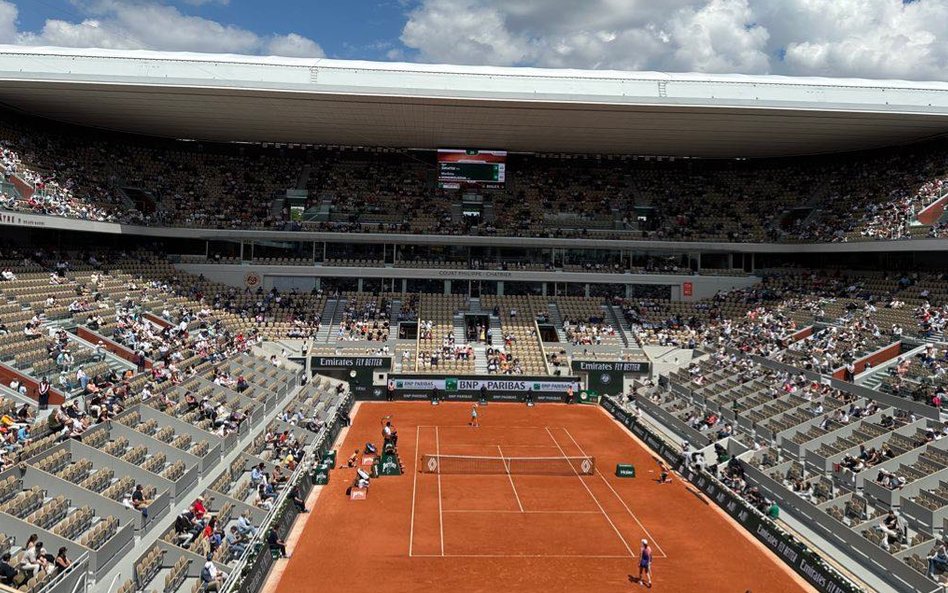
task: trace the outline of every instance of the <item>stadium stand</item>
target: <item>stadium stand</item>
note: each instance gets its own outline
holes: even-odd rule
[[[162,141],[71,127],[7,112],[0,122],[0,165],[5,171],[4,209],[99,221],[150,225],[247,229],[282,228],[306,230],[530,236],[587,236],[685,241],[706,240],[732,242],[893,240],[941,236],[944,223],[919,221],[918,214],[944,198],[945,150],[941,140],[865,153],[755,162],[653,162],[630,159],[562,158],[541,155],[512,157],[510,190],[487,192],[493,216],[468,218],[451,209],[445,191],[433,188],[430,156],[403,151],[263,148]],[[303,208],[321,220],[292,222],[288,206],[274,211],[274,197],[301,183],[309,196]],[[332,258],[325,265],[382,266],[381,259]],[[259,263],[307,264],[306,258],[261,258]],[[72,155],[67,162],[56,157],[61,154]]]

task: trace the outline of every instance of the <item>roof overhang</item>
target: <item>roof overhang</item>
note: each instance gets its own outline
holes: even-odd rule
[[[481,67],[179,53],[0,46],[0,102],[32,114],[75,124],[155,136],[215,141],[269,142],[410,148],[465,147],[508,149],[512,151],[688,156],[715,158],[779,156],[849,151],[916,141],[948,133],[948,83],[730,75],[681,74]]]

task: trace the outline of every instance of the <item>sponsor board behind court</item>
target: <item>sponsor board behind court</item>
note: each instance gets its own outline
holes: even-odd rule
[[[508,379],[463,376],[390,375],[396,397],[402,399],[429,399],[437,391],[439,398],[447,400],[479,400],[482,394],[490,401],[524,401],[528,394],[536,401],[563,401],[571,386],[575,392],[581,388],[577,377],[565,377],[553,379],[549,377],[520,377]]]

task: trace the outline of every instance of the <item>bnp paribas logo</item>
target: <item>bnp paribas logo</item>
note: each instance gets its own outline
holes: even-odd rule
[[[541,389],[541,384],[539,383],[534,383],[533,386],[533,390],[536,391],[540,391]]]
[[[398,389],[402,389],[404,384],[403,383],[402,381],[396,381],[395,386]]]
[[[445,378],[445,391],[458,391],[458,378]]]

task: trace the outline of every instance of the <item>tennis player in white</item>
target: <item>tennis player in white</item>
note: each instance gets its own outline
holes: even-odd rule
[[[473,403],[471,411],[471,421],[469,425],[475,427],[479,426],[478,420],[478,416],[477,403]]]

